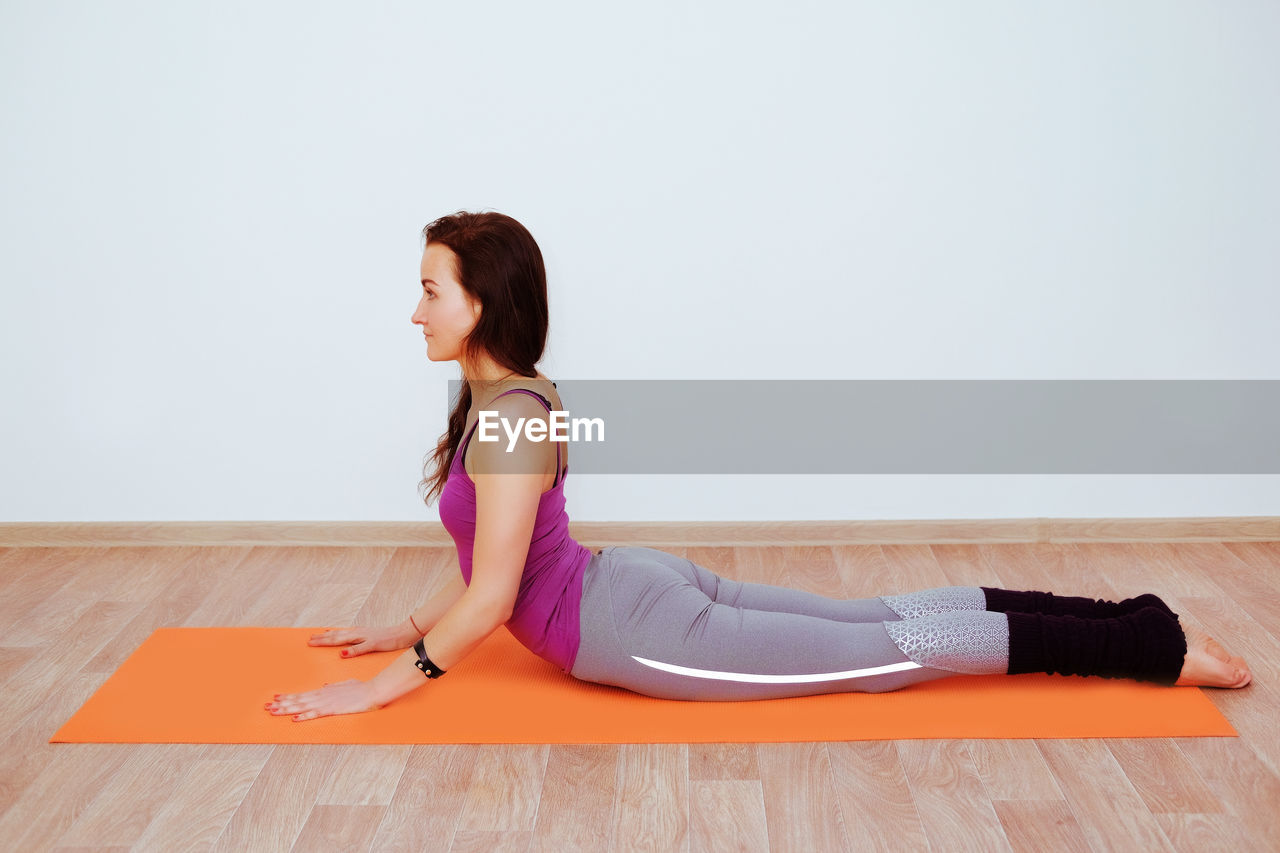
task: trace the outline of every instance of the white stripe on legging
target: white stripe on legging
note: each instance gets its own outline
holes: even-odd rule
[[[839,680],[869,676],[920,668],[920,664],[910,661],[868,668],[840,672],[826,673],[779,675],[724,672],[692,668],[647,659],[632,655],[633,659],[647,666],[676,674],[710,679],[757,683],[804,683]]]

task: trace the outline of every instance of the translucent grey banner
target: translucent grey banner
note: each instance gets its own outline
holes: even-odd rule
[[[555,380],[563,407],[551,427],[565,437],[571,473],[587,474],[1280,474],[1280,380]],[[509,434],[497,423],[490,430],[507,448]],[[462,387],[459,380],[449,381],[450,409]],[[510,384],[486,392],[484,404]]]

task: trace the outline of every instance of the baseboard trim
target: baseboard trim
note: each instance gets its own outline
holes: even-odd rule
[[[569,527],[574,538],[591,547],[610,544],[654,546],[732,546],[874,544],[964,544],[1106,542],[1280,541],[1280,517],[1197,517],[1193,518],[989,519],[749,522],[574,522]],[[207,546],[454,546],[440,522],[285,522],[154,522],[0,523],[0,547]]]

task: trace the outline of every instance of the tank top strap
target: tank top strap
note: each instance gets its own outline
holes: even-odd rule
[[[529,389],[517,388],[503,392],[495,397],[494,400],[511,393],[525,393],[533,396],[543,403],[549,413],[553,410],[551,403],[544,397],[540,394]],[[556,444],[557,464],[557,469],[556,476],[553,482],[553,490],[560,481],[562,476],[561,465],[560,442],[553,442]],[[472,427],[473,431],[478,423]]]
[[[517,388],[503,392],[495,397],[494,400],[511,393],[522,393],[531,394],[542,402],[549,412],[553,409],[549,401],[541,395],[529,389]]]

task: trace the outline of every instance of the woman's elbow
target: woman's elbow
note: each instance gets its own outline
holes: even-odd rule
[[[513,605],[509,603],[493,609],[491,620],[494,628],[504,625],[511,619],[514,611]]]
[[[495,629],[509,621],[513,613],[514,607],[514,602],[487,596],[474,595],[470,602],[475,620],[490,629]]]

